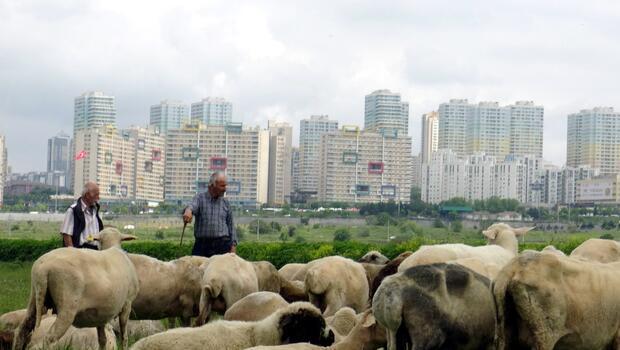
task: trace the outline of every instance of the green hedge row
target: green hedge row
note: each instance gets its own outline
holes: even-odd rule
[[[306,262],[326,256],[335,255],[356,259],[360,257],[370,250],[378,250],[390,258],[392,258],[405,251],[414,251],[424,244],[436,244],[445,242],[426,239],[415,239],[396,244],[371,244],[352,241],[342,242],[308,243],[258,243],[252,242],[242,243],[238,246],[237,253],[245,259],[253,261],[266,260],[271,262],[279,268],[285,264],[293,262]],[[60,240],[44,240],[0,239],[0,261],[33,261],[50,250],[60,247]],[[171,260],[191,253],[191,244],[187,244],[181,247],[173,242],[137,241],[123,244],[123,248],[131,253],[143,254],[151,256],[161,260]],[[586,238],[574,238],[553,243],[557,248],[568,254],[577,246],[583,242]],[[539,250],[545,247],[549,243],[526,243],[520,245],[520,249],[530,249]],[[484,240],[472,240],[464,243],[472,245],[484,245]]]

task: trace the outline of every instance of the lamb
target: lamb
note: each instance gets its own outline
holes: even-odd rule
[[[290,304],[277,293],[263,291],[254,293],[248,295],[233,304],[224,314],[224,320],[235,321],[257,321],[262,320],[281,308],[285,307]]]
[[[127,324],[127,332],[129,338],[135,340],[139,339],[155,334],[165,331],[165,327],[160,320],[129,320]],[[120,326],[117,317],[110,323],[113,329],[115,334],[120,336]]]
[[[198,326],[204,324],[208,319],[212,308],[218,300],[223,301],[223,309],[218,311],[225,312],[227,308],[231,306],[240,299],[250,294],[258,291],[258,280],[253,265],[233,253],[227,253],[227,254],[212,256],[206,264],[202,280],[202,287],[199,308],[199,314],[194,323]]]
[[[225,349],[230,350],[244,349],[260,345],[276,345],[300,342],[308,342],[319,345],[330,345],[333,341],[333,333],[326,333],[326,323],[318,309],[307,302],[297,302],[282,308],[263,320],[250,322],[238,321],[216,321],[197,328],[179,328],[171,330],[142,339],[133,346],[131,350],[164,350],[183,349],[192,350],[196,349],[211,350]]]
[[[137,296],[132,304],[131,318],[141,320],[156,320],[164,318],[179,317],[182,325],[189,326],[191,317],[196,317],[201,294],[202,278],[204,270],[200,266],[208,261],[206,257],[188,256],[168,262],[164,262],[146,255],[128,254],[129,258],[135,267],[137,273],[140,288]]]
[[[387,264],[390,260],[385,256],[379,252],[375,250],[372,250],[367,253],[359,259],[358,258],[358,262],[363,263],[365,263],[383,265]]]
[[[336,311],[345,306],[349,306],[358,312],[364,311],[368,305],[369,295],[369,289],[368,282],[365,271],[361,264],[349,259],[338,256],[329,256],[314,261],[310,263],[305,278],[305,288],[311,302],[322,310],[326,317],[334,315]]]
[[[599,239],[588,239],[571,252],[570,257],[588,261],[592,261],[606,263],[616,262],[620,261],[620,243],[613,240]]]
[[[495,321],[495,306],[489,279],[457,264],[436,263],[438,264],[416,266],[386,278],[378,289],[373,299],[372,309],[377,321],[387,329],[388,350],[403,349],[407,346],[414,349],[491,349],[493,345]]]
[[[41,324],[41,320],[47,308],[53,309],[57,317],[43,341],[44,345],[53,343],[64,335],[71,325],[78,327],[97,327],[99,345],[102,350],[106,345],[105,325],[119,315],[122,341],[121,347],[126,349],[128,341],[126,327],[132,303],[138,293],[139,284],[135,269],[125,252],[120,249],[120,241],[134,239],[136,236],[124,235],[114,228],[107,228],[100,232],[99,238],[103,251],[69,248],[59,248],[44,254],[33,263],[31,274],[31,293],[26,317],[16,331],[14,349],[23,350],[28,345],[30,333]]]
[[[258,283],[258,287],[259,291],[266,291],[278,293],[280,292],[281,286],[280,276],[277,270],[274,265],[267,261],[260,261],[258,262],[251,262],[254,268],[257,277]]]
[[[368,310],[360,315],[360,320],[345,338],[329,347],[322,347],[306,343],[300,343],[276,346],[258,346],[246,350],[356,350],[375,349],[386,346],[386,335],[384,327],[377,323],[371,311]]]
[[[89,349],[93,350],[99,348],[98,340],[98,333],[97,329],[93,327],[85,328],[78,328],[70,326],[62,337],[52,344],[45,346],[43,344],[46,335],[50,330],[56,320],[56,316],[51,316],[42,320],[40,326],[34,330],[28,349],[55,350],[63,350],[67,348],[78,349]],[[106,324],[105,328],[106,342],[104,348],[106,350],[116,350],[116,336],[111,326]]]
[[[427,246],[423,246],[408,258],[399,266],[398,271],[401,272],[413,266],[447,262],[463,258],[477,257],[483,261],[496,264],[501,268],[517,255],[518,251],[518,244],[517,237],[524,235],[535,227],[525,228],[513,228],[508,225],[501,223],[491,225],[487,230],[482,232],[489,242],[486,246],[474,247],[463,244],[444,244]]]
[[[382,281],[388,276],[395,274],[398,270],[398,268],[403,261],[413,253],[409,251],[407,251],[400,254],[395,258],[390,261],[382,267],[382,268],[372,281],[370,291],[370,298],[371,300]]]

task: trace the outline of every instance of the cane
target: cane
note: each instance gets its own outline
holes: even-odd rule
[[[181,237],[180,242],[180,246],[182,246],[183,238],[186,226],[187,226],[187,222],[184,222],[184,224]]]

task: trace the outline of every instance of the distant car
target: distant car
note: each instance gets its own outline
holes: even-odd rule
[[[130,224],[131,225],[125,225],[123,228],[127,230],[134,230],[135,228],[135,226]]]
[[[39,212],[37,211],[33,211],[29,212],[29,214],[39,214]]]

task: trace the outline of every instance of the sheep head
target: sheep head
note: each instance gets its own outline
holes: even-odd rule
[[[389,262],[389,259],[379,252],[374,250],[370,251],[363,256],[359,259],[358,258],[358,262],[362,263],[381,264],[385,264]]]
[[[110,227],[106,228],[100,232],[98,237],[95,237],[95,240],[99,241],[101,246],[101,250],[107,249],[112,247],[116,247],[120,248],[121,241],[134,240],[138,238],[133,235],[124,234],[119,231],[116,228]]]
[[[334,339],[334,335],[332,331],[327,328],[326,323],[319,309],[306,302],[296,302],[279,311],[278,327],[280,330],[282,344],[287,344],[304,342],[308,342],[315,345],[325,346],[333,344]]]

